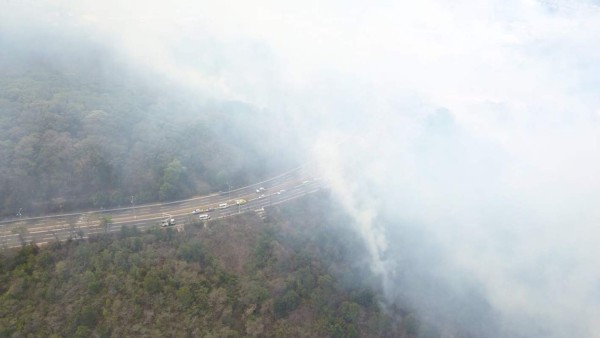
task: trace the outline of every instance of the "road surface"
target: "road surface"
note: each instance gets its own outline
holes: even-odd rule
[[[157,227],[161,227],[162,220],[175,219],[176,228],[199,220],[199,216],[191,213],[196,209],[215,209],[208,212],[202,212],[210,215],[211,220],[234,215],[250,211],[258,211],[266,206],[279,204],[321,190],[320,180],[311,179],[305,168],[300,167],[259,183],[222,193],[203,196],[172,202],[143,205],[134,207],[46,216],[0,221],[0,247],[5,248],[19,247],[25,243],[34,242],[40,245],[56,241],[63,241],[68,239],[86,238],[91,235],[109,232],[119,232],[123,226],[136,227],[141,230]],[[104,226],[100,223],[103,218],[110,219],[110,223]],[[241,205],[236,205],[238,198],[248,201]],[[221,203],[227,203],[228,207],[224,208],[218,208]],[[264,187],[266,191],[256,192],[260,187]]]

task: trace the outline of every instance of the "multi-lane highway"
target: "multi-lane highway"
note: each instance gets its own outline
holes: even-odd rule
[[[321,188],[319,180],[312,179],[306,168],[301,167],[289,171],[267,180],[223,193],[207,195],[179,201],[142,205],[134,207],[66,214],[7,220],[0,221],[0,247],[5,248],[19,247],[24,243],[34,242],[42,245],[50,242],[81,238],[100,233],[120,231],[123,226],[135,226],[139,229],[147,229],[153,227],[161,227],[161,223],[167,219],[174,219],[176,228],[180,229],[191,222],[199,221],[199,214],[191,214],[194,209],[204,210],[200,214],[209,214],[211,220],[251,211],[258,211],[266,206],[279,204],[317,191]],[[241,199],[247,202],[237,205],[236,201]],[[265,191],[256,192],[262,187]],[[222,206],[226,203],[227,207]]]

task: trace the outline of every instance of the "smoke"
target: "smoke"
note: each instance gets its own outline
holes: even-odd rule
[[[43,27],[65,32],[75,31],[113,49],[132,68],[158,76],[205,97],[247,102],[264,114],[283,115],[302,141],[297,147],[310,149],[309,156],[319,162],[319,171],[353,218],[369,249],[374,271],[380,276],[389,302],[408,302],[447,336],[530,337],[600,337],[600,240],[598,203],[600,199],[600,131],[598,86],[600,82],[600,12],[592,1],[422,1],[409,3],[341,1],[276,2],[197,2],[177,0],[168,3],[99,1],[8,2],[0,17],[3,31],[35,32]]]

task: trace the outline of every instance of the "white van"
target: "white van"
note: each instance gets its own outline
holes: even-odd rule
[[[202,220],[206,220],[210,219],[210,215],[206,214],[201,214],[200,216],[199,214],[199,219]]]

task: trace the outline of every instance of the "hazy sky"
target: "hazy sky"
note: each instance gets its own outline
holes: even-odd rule
[[[359,224],[358,228],[369,245],[375,272],[381,274],[388,297],[408,299],[425,313],[432,311],[427,294],[453,290],[457,296],[440,299],[438,306],[450,317],[471,300],[472,289],[494,317],[489,328],[473,327],[472,332],[488,335],[538,337],[600,337],[600,177],[600,95],[600,12],[594,1],[295,1],[168,1],[4,1],[0,29],[18,36],[35,35],[47,29],[66,35],[78,34],[114,49],[124,64],[161,76],[211,97],[240,100],[275,113],[290,115],[340,199]],[[471,321],[477,322],[477,304]],[[433,285],[424,290],[416,285]]]

